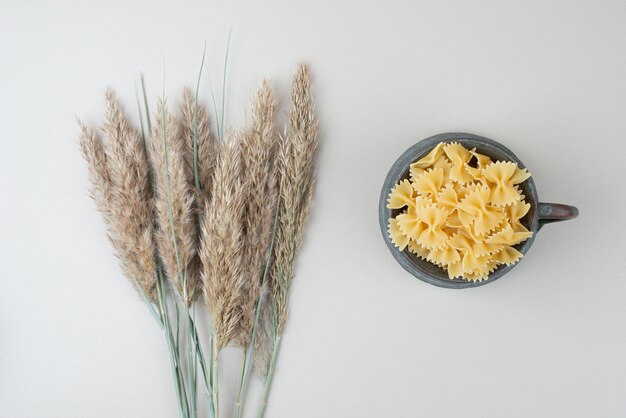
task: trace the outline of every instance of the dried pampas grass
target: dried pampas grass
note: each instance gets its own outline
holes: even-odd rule
[[[301,247],[304,228],[307,221],[311,203],[314,183],[314,158],[318,144],[318,123],[310,90],[311,86],[309,66],[303,65],[298,68],[292,84],[290,121],[289,132],[281,143],[278,155],[278,167],[280,174],[280,194],[275,245],[273,249],[274,259],[270,275],[271,303],[278,334],[283,333],[287,317],[287,306],[289,290],[294,276],[295,259]]]
[[[244,242],[243,252],[244,272],[248,284],[242,306],[242,318],[237,342],[243,347],[247,347],[250,342],[254,325],[257,301],[267,285],[263,280],[265,268],[270,256],[269,250],[272,236],[278,192],[277,173],[274,160],[278,137],[274,124],[274,119],[277,102],[274,97],[268,81],[264,81],[253,100],[252,111],[252,124],[242,137],[243,174],[245,195]]]
[[[277,101],[268,82],[264,81],[253,99],[250,125],[240,131],[228,131],[224,139],[212,132],[207,109],[190,90],[184,90],[178,112],[173,116],[163,99],[158,103],[153,125],[148,114],[148,147],[142,135],[131,126],[112,94],[107,92],[107,112],[102,130],[107,140],[103,141],[89,127],[81,123],[80,146],[88,163],[92,195],[108,226],[108,233],[127,277],[139,288],[166,338],[181,418],[197,418],[198,376],[202,377],[207,394],[209,415],[213,418],[219,417],[218,367],[220,351],[228,345],[240,346],[244,355],[240,385],[234,410],[235,418],[241,417],[248,378],[254,366],[265,381],[259,416],[264,414],[281,340],[287,318],[289,290],[294,276],[295,259],[302,244],[304,227],[310,210],[313,190],[314,157],[317,149],[318,127],[312,99],[309,69],[304,64],[298,68],[292,84],[292,104],[289,127],[284,136],[278,135],[275,123]],[[211,317],[210,363],[205,361],[201,342],[195,327],[195,302],[201,294]],[[215,122],[221,134],[224,120]],[[147,115],[147,101],[144,88],[144,104]],[[186,348],[187,357],[180,355]]]
[[[178,129],[184,143],[185,152],[184,154],[186,175],[196,196],[196,204],[201,205],[210,200],[210,192],[212,188],[212,180],[216,162],[217,150],[217,141],[211,131],[211,127],[206,106],[197,102],[196,98],[190,89],[186,88],[183,93],[180,109],[180,117],[178,121]],[[202,212],[202,207],[198,207],[199,211]]]
[[[242,164],[241,147],[238,135],[230,132],[220,147],[219,156],[214,175],[211,205],[206,205],[200,250],[200,257],[203,267],[204,297],[208,308],[212,316],[212,328],[218,350],[224,347],[236,337],[242,314],[241,303],[245,296],[246,281],[243,274],[242,261],[242,251],[244,243],[243,217],[245,208],[243,184],[241,177]]]
[[[311,84],[309,67],[301,64],[297,70],[292,83],[291,99],[292,103],[288,133],[283,137],[278,151],[277,164],[279,175],[279,197],[273,249],[273,260],[270,271],[269,289],[270,293],[269,313],[264,324],[272,338],[265,340],[268,346],[261,348],[269,357],[254,359],[260,371],[265,371],[263,392],[259,416],[264,414],[268,399],[282,338],[287,320],[289,292],[295,271],[295,259],[302,245],[304,228],[310,212],[314,183],[314,159],[318,144],[318,123],[311,94]]]
[[[196,223],[194,213],[194,196],[190,187],[185,166],[185,143],[179,131],[179,127],[171,113],[167,110],[165,100],[160,100],[157,107],[155,128],[150,141],[151,149],[151,161],[154,175],[155,207],[157,230],[155,235],[160,258],[167,276],[178,287],[184,303],[188,305],[194,300],[201,288],[197,264],[192,262],[196,251]]]
[[[88,162],[92,187],[92,195],[96,202],[108,227],[108,235],[122,266],[124,273],[131,282],[138,284],[141,291],[151,300],[156,299],[156,277],[155,245],[153,238],[153,220],[152,191],[150,185],[150,172],[144,143],[138,132],[131,126],[111,91],[106,92],[106,115],[102,130],[106,139],[103,144],[95,133],[85,125],[81,123],[80,143],[83,155]]]

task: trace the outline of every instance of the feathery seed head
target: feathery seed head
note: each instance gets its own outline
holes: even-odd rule
[[[197,263],[193,262],[197,246],[196,219],[193,209],[194,197],[187,177],[188,173],[185,168],[185,143],[180,133],[180,128],[162,100],[157,104],[156,123],[150,143],[151,147],[151,159],[153,170],[155,195],[154,199],[157,230],[155,235],[160,258],[168,278],[177,285],[184,302],[188,305],[193,301],[200,291],[200,281],[197,269]]]

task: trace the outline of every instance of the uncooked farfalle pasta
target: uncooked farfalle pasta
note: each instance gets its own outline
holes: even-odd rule
[[[515,264],[523,255],[514,246],[533,236],[521,222],[530,209],[518,185],[530,177],[530,173],[513,162],[501,161],[494,162],[487,156],[466,148],[456,142],[448,143],[442,142],[437,145],[424,157],[410,165],[410,179],[402,180],[390,191],[387,208],[401,211],[396,216],[389,219],[389,236],[396,247],[402,251],[406,249],[417,256],[447,270],[450,279],[461,278],[471,281],[482,281],[501,264]]]

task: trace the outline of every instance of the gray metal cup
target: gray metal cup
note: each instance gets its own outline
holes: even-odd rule
[[[401,251],[393,244],[388,234],[388,221],[390,217],[395,217],[400,211],[387,208],[387,199],[391,190],[400,180],[409,178],[409,165],[423,157],[436,145],[441,142],[458,142],[468,149],[476,148],[477,152],[489,156],[494,161],[509,161],[516,162],[520,168],[525,168],[524,164],[508,149],[499,143],[490,139],[467,133],[444,133],[430,137],[419,142],[404,152],[392,166],[386,178],[381,192],[379,204],[379,219],[381,231],[389,249],[394,257],[404,269],[421,280],[440,287],[459,289],[480,286],[494,281],[501,277],[517,265],[501,265],[489,275],[487,280],[476,282],[467,281],[462,279],[449,279],[447,271],[427,261],[421,259],[407,250]],[[534,234],[531,238],[515,246],[521,253],[526,254],[536,237],[537,232],[547,223],[572,219],[578,216],[578,209],[572,206],[560,204],[540,202],[532,176],[519,185],[528,202],[531,206],[529,211],[521,221]]]

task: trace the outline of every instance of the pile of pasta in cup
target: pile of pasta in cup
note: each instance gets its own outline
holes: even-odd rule
[[[400,251],[407,250],[419,257],[446,270],[450,279],[461,278],[473,282],[485,280],[500,264],[510,265],[519,261],[523,254],[513,247],[533,236],[520,220],[528,213],[530,206],[518,185],[530,177],[530,173],[513,162],[501,161],[494,162],[487,156],[466,148],[455,142],[450,143],[440,142],[424,157],[410,165],[410,179],[402,180],[390,191],[387,208],[400,211],[397,215],[389,219],[389,235],[393,243]]]

